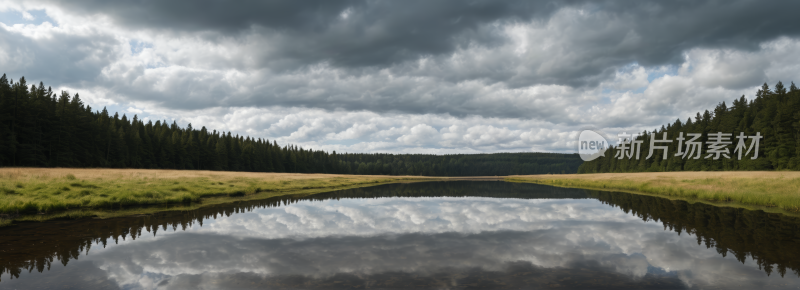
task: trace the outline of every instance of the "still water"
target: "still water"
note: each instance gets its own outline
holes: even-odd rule
[[[0,230],[0,289],[355,289],[407,288],[444,289],[800,289],[800,219],[777,214],[697,204],[639,195],[558,188],[530,184],[461,181],[387,185],[319,194],[303,197],[288,197],[109,220],[84,220],[26,224]]]

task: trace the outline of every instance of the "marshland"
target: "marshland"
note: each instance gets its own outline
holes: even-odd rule
[[[517,182],[528,182],[558,186],[613,191],[624,191],[643,194],[649,194],[684,200],[707,202],[723,206],[748,206],[766,210],[775,209],[784,212],[796,214],[800,212],[800,172],[794,171],[703,171],[699,172],[658,172],[579,174],[555,175],[513,176],[505,180]]]
[[[19,214],[56,213],[72,210],[91,210],[108,211],[132,206],[155,205],[188,204],[202,202],[229,202],[233,200],[266,198],[281,195],[317,192],[353,187],[374,185],[391,182],[404,182],[436,179],[425,177],[338,175],[326,174],[262,173],[174,170],[42,168],[0,168],[0,213],[7,217]],[[97,215],[83,212],[79,215]],[[4,224],[11,222],[6,218]],[[134,211],[128,214],[138,213]]]

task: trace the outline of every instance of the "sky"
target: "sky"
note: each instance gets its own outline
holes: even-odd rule
[[[613,138],[619,133],[652,130],[742,96],[752,100],[760,84],[791,83],[800,73],[800,49],[800,2],[792,1],[358,1],[352,0],[298,1],[251,1],[185,0],[163,1],[37,0],[0,0],[0,71],[15,81],[24,76],[29,83],[43,82],[57,91],[76,93],[91,107],[154,121],[161,120],[259,138],[325,151],[404,153],[576,152],[579,131],[590,128]]]

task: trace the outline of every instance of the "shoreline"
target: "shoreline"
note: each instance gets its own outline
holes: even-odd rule
[[[451,177],[269,173],[218,171],[142,169],[12,168],[0,168],[0,227],[11,226],[14,222],[43,221],[59,219],[106,218],[153,214],[158,212],[192,210],[206,206],[292,195],[302,196],[331,191],[396,183],[469,180],[474,181],[497,181],[531,183],[562,187],[622,192],[731,207],[800,216],[800,172],[771,171],[767,172],[734,171],[710,172],[609,173],[587,174]]]
[[[11,226],[14,222],[43,221],[58,219],[105,218],[152,214],[163,211],[190,210],[205,206],[291,195],[306,195],[324,192],[394,183],[467,180],[491,180],[502,181],[504,177],[491,176],[483,177],[436,177],[414,176],[357,175],[276,173],[263,173],[220,171],[139,169],[85,169],[63,168],[0,168],[0,227]]]
[[[506,177],[504,181],[513,182],[533,183],[560,187],[622,192],[666,198],[676,200],[683,200],[691,203],[698,202],[719,206],[741,208],[796,216],[800,216],[800,172],[786,171],[711,171],[683,172],[611,173],[513,176]]]

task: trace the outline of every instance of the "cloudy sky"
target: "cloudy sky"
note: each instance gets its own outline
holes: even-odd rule
[[[284,1],[198,1],[0,0],[0,72],[15,80],[21,77],[80,95],[91,107],[152,120],[160,119],[268,139],[318,149],[357,152],[471,153],[486,152],[576,152],[576,138],[581,129],[596,129],[613,136],[622,131],[646,131],[744,95],[751,98],[762,83],[793,82],[800,72],[800,21],[796,16],[800,2],[728,1]]]

